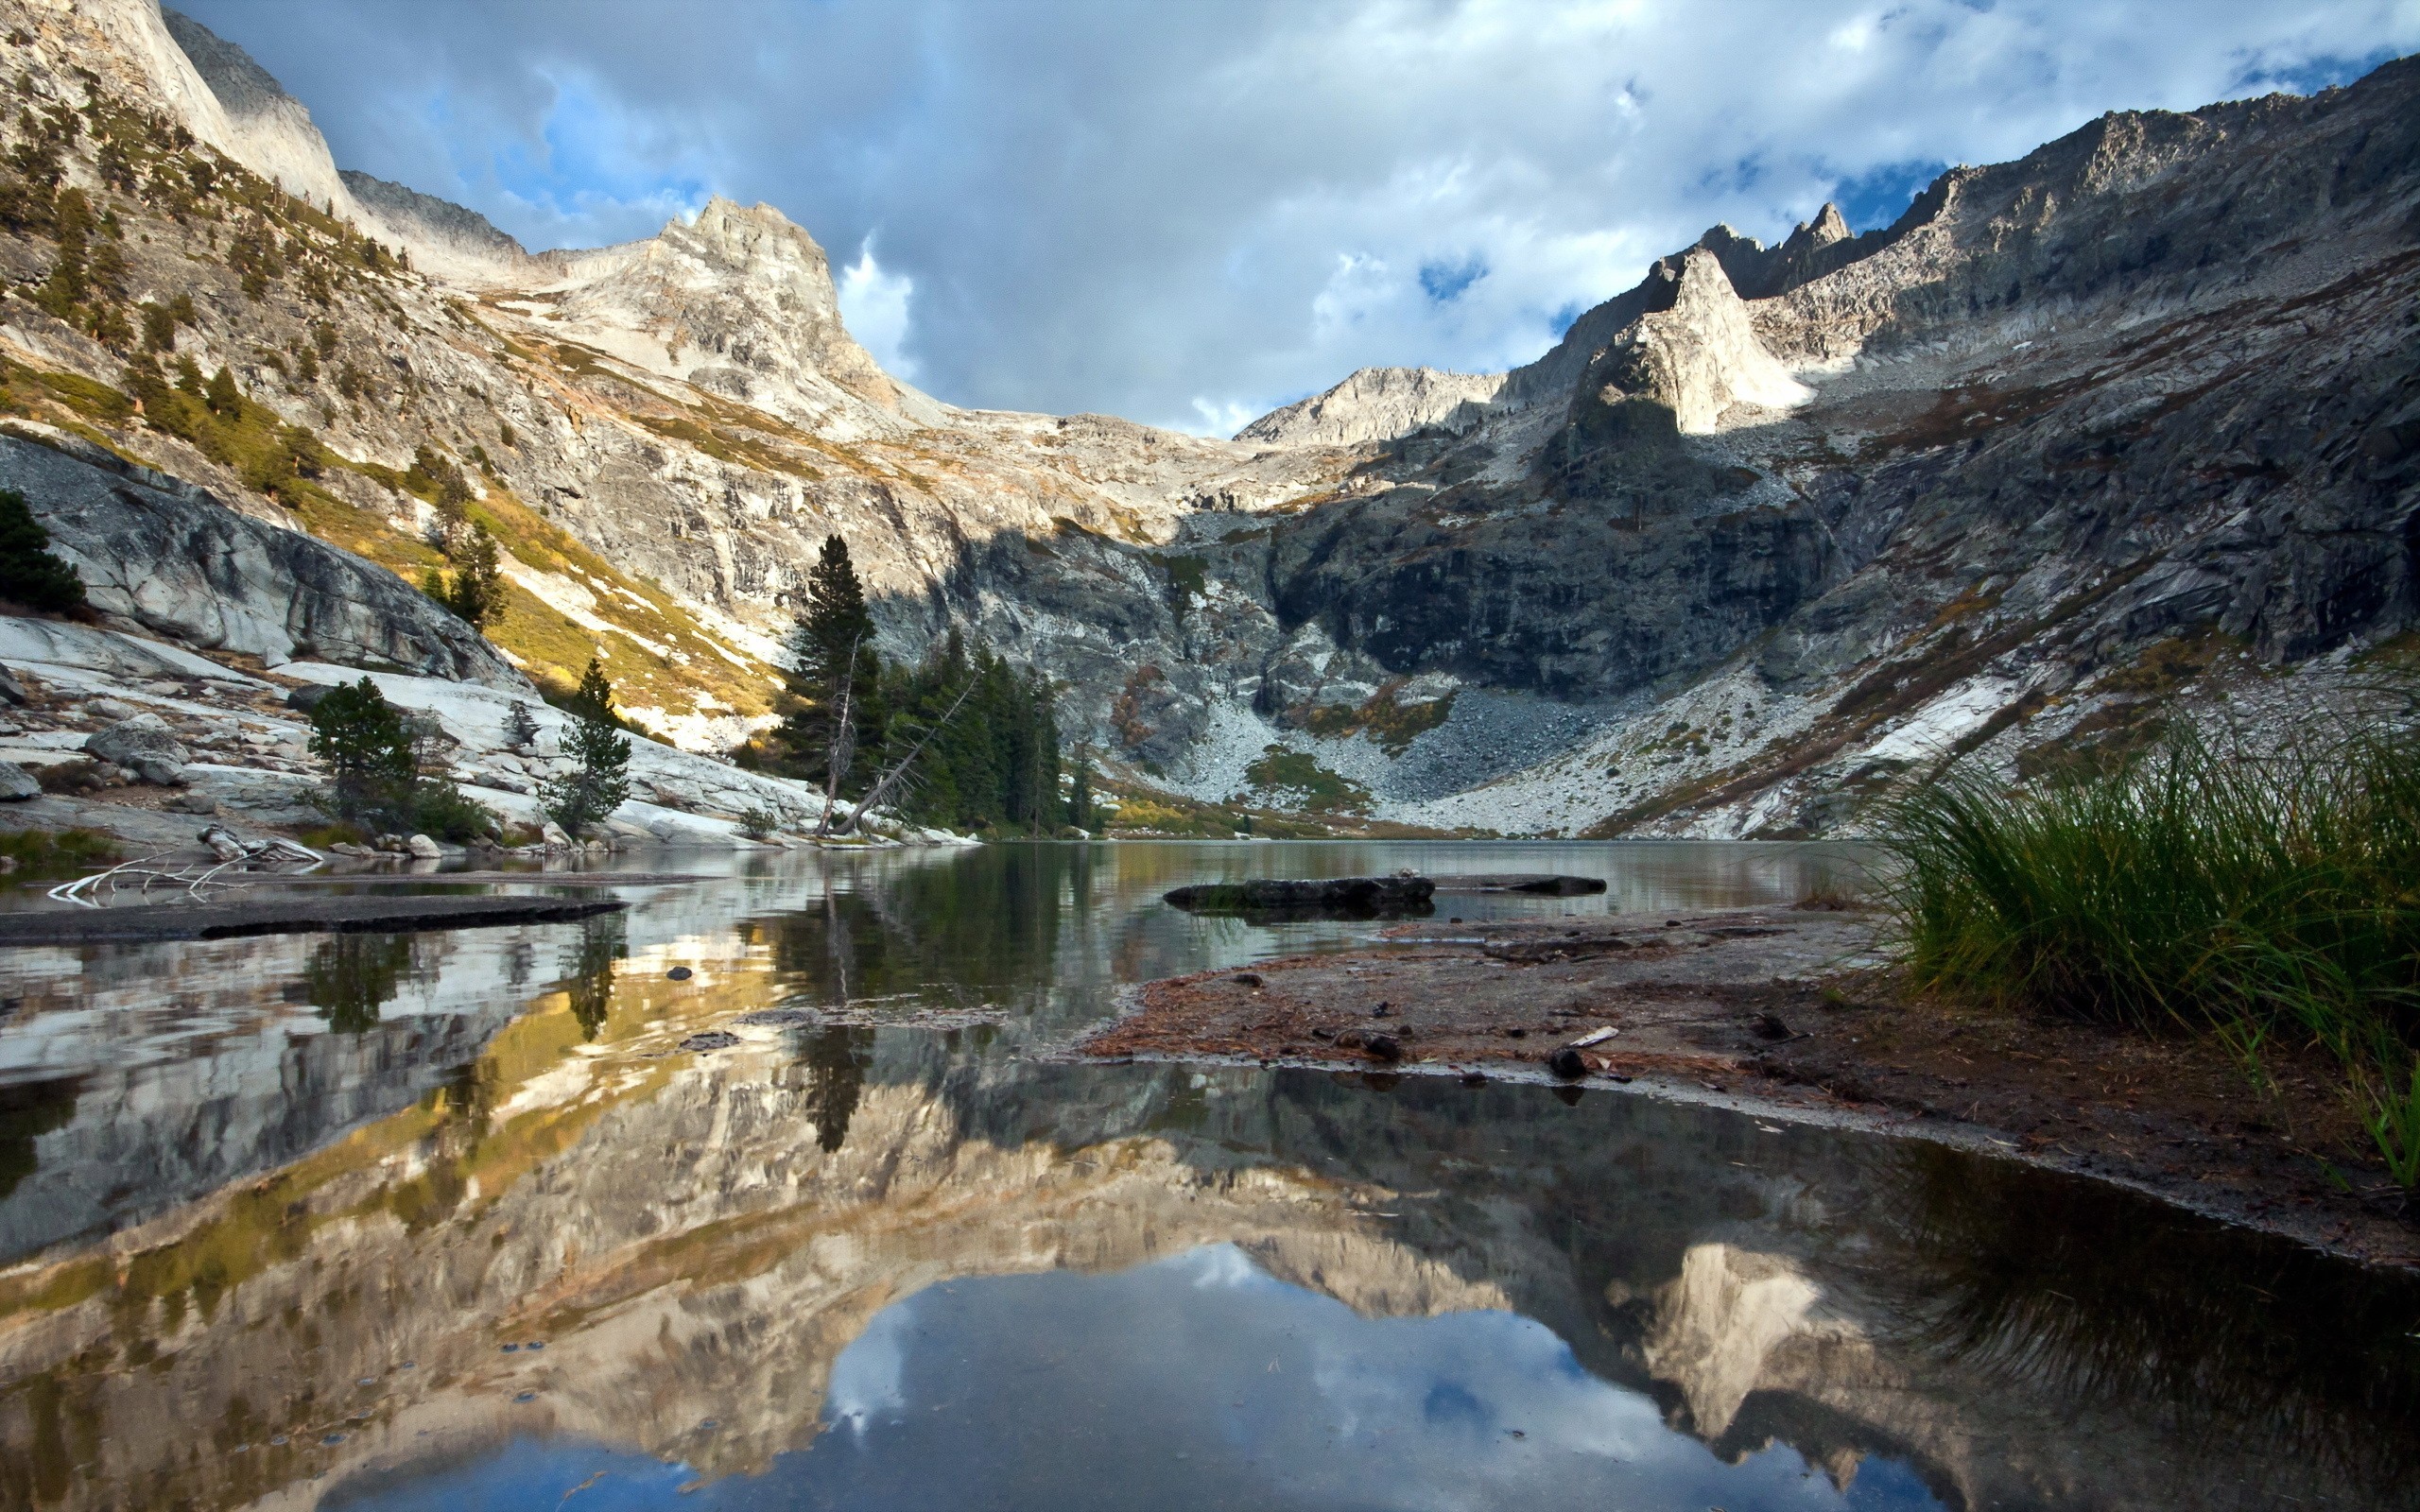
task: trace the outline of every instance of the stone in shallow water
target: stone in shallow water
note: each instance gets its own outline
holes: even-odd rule
[[[737,1036],[725,1031],[717,1030],[691,1035],[680,1042],[678,1048],[683,1051],[697,1052],[717,1050],[733,1047],[741,1042]]]

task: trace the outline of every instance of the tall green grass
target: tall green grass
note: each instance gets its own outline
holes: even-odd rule
[[[2420,734],[2393,727],[2263,752],[2216,746],[2189,733],[2119,767],[2044,789],[2011,791],[1973,770],[1957,768],[1887,810],[1880,837],[1897,864],[1885,886],[1903,929],[1905,962],[1917,985],[2055,1014],[2148,1028],[2172,1024],[2221,1036],[2257,1074],[2264,1050],[2286,1040],[2317,1044],[2337,1057],[2380,1156],[2399,1185],[2420,1190]]]

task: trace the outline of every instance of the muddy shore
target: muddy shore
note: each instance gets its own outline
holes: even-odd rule
[[[1240,1061],[1321,1067],[1377,1078],[1410,1074],[1532,1080],[1722,1104],[1771,1118],[1878,1129],[2118,1182],[2212,1216],[2270,1230],[2367,1263],[2420,1267],[2420,1229],[2379,1170],[2358,1160],[2364,1137],[2325,1062],[2273,1059],[2274,1086],[2258,1089],[2217,1042],[2061,1022],[1986,1007],[1913,1001],[1896,987],[1877,948],[1877,920],[1860,912],[1773,908],[1458,925],[1430,919],[1393,928],[1378,950],[1292,958],[1152,982],[1133,991],[1130,1011],[1072,1047],[1080,1058]],[[1555,1054],[1582,1040],[1578,1066]]]

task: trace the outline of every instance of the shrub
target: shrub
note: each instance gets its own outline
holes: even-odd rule
[[[458,844],[485,835],[493,836],[499,833],[499,819],[491,810],[468,797],[448,778],[421,776],[413,792],[411,827],[417,832]]]
[[[2382,1155],[2405,1186],[2420,1186],[2420,735],[2395,728],[2261,756],[2179,735],[2159,751],[2048,790],[2012,792],[1959,770],[1887,810],[1882,837],[1897,867],[1884,889],[1904,931],[1904,959],[1918,987],[1980,995],[2048,1013],[2149,1028],[2170,1024],[2221,1035],[2256,1070],[2264,1045],[2280,1034],[2308,1040],[2336,1057]]]
[[[13,490],[0,490],[0,596],[38,611],[68,613],[86,608],[86,592],[75,569],[47,550],[49,534],[34,517],[23,494]]]

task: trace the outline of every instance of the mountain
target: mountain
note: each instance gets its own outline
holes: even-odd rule
[[[529,252],[467,209],[336,167],[306,112],[237,48],[146,0],[93,0],[68,10],[6,0],[35,110],[10,129],[124,226],[122,289],[65,299],[57,228],[20,214],[0,230],[10,400],[26,424],[70,432],[416,577],[438,481],[414,456],[458,468],[506,549],[512,604],[493,638],[533,678],[564,679],[597,651],[639,714],[695,748],[720,749],[767,717],[779,638],[822,536],[843,533],[868,579],[886,651],[909,658],[956,627],[1062,682],[1062,720],[1118,780],[1167,799],[1501,832],[1806,834],[1853,826],[1862,804],[1962,750],[2028,775],[2144,740],[2179,711],[2217,702],[2257,723],[2350,694],[2368,662],[2400,655],[2414,611],[2412,279],[2420,249],[2420,68],[2394,61],[2347,90],[2102,118],[2014,163],[1945,173],[1893,226],[1855,235],[1832,207],[1772,249],[1720,226],[1580,318],[1538,361],[1501,375],[1370,369],[1218,442],[1098,417],[959,410],[889,376],[845,331],[823,249],[774,209],[717,199],[651,238],[612,249]],[[228,371],[301,467],[131,412],[130,359]],[[136,350],[140,309],[185,291],[195,313],[155,360]]]

